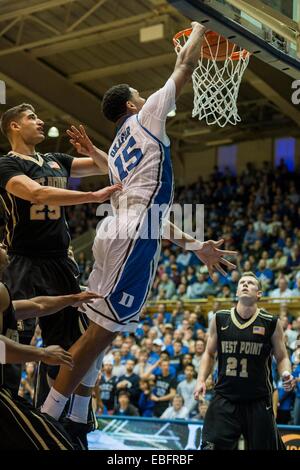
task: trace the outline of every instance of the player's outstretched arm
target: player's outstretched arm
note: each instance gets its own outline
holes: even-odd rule
[[[70,143],[72,144],[79,154],[84,155],[89,158],[74,158],[71,169],[71,177],[80,177],[96,175],[103,175],[108,174],[108,157],[107,153],[101,150],[94,145],[86,133],[84,126],[80,125],[78,129],[74,125],[66,131],[70,138]]]
[[[197,64],[198,60],[200,56],[200,50],[202,42],[206,29],[204,26],[197,22],[192,22],[192,31],[190,35],[188,40],[177,56],[177,60],[175,66],[174,71],[171,76],[175,83],[176,87],[176,98],[178,97],[185,84],[188,82]]]
[[[41,361],[50,365],[64,365],[71,369],[73,366],[73,362],[71,354],[64,350],[59,346],[50,346],[46,348],[38,348],[31,346],[23,345],[9,339],[4,336],[0,335],[0,363],[5,364],[14,364],[35,361]]]
[[[212,276],[214,270],[218,271],[223,275],[227,274],[221,266],[222,264],[231,269],[237,268],[234,264],[224,258],[224,256],[236,256],[238,252],[227,250],[223,250],[219,249],[224,240],[215,241],[211,240],[204,242],[200,242],[184,232],[168,220],[164,222],[164,238],[168,239],[185,250],[189,250],[194,251],[195,255],[206,265],[210,276]]]
[[[211,322],[207,344],[201,362],[199,370],[196,384],[194,392],[194,397],[197,401],[199,399],[200,395],[205,396],[206,390],[206,386],[205,384],[207,379],[212,372],[215,360],[215,354],[217,350],[217,338],[216,317],[214,316]]]
[[[17,300],[13,301],[16,317],[18,320],[22,320],[35,317],[40,317],[53,314],[69,306],[73,306],[78,307],[85,303],[92,303],[93,300],[97,298],[101,298],[101,296],[93,292],[86,291],[80,293],[63,296],[41,296],[26,300]]]
[[[31,202],[35,204],[65,206],[86,203],[100,203],[108,200],[113,193],[119,190],[123,190],[120,184],[113,185],[94,192],[84,192],[58,188],[47,186],[43,186],[25,175],[19,175],[11,178],[7,183],[5,189],[10,193],[17,197]]]
[[[295,380],[291,373],[291,364],[286,348],[284,340],[284,334],[283,329],[279,320],[277,320],[276,327],[271,339],[272,344],[273,348],[273,353],[275,358],[277,362],[277,367],[279,374],[282,378],[283,384],[283,388],[287,391],[291,391],[295,386]]]

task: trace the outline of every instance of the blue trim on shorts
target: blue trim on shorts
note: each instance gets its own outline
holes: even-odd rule
[[[161,229],[163,214],[159,212],[159,222],[155,228],[155,238],[149,238],[153,229],[151,222],[151,209],[154,204],[161,205],[165,205],[168,210],[173,200],[173,176],[170,153],[170,147],[166,146],[151,134],[148,130],[141,126],[148,134],[156,140],[159,145],[162,157],[161,162],[157,185],[153,196],[149,202],[149,206],[139,231],[139,238],[134,241],[134,246],[125,263],[120,277],[117,281],[112,292],[105,299],[115,318],[116,314],[119,320],[127,321],[139,313],[147,298],[149,291],[152,286],[153,272],[157,270],[158,258],[157,254],[161,241]],[[124,299],[128,301],[129,307],[119,303]],[[148,230],[148,237],[146,240],[140,237]]]

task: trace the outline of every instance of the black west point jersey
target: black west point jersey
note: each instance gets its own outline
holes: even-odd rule
[[[13,306],[10,292],[6,285],[5,286],[8,291],[10,298],[10,304],[7,310],[2,314],[0,311],[0,335],[6,336],[8,338],[14,341],[18,342],[17,321],[15,317],[15,312]],[[7,364],[1,365],[0,363],[0,387],[8,382],[9,382],[11,365]]]
[[[8,155],[0,157],[0,204],[2,215],[5,221],[4,238],[3,242],[8,249],[8,253],[32,257],[55,256],[65,255],[71,241],[63,207],[34,204],[14,196],[5,190],[7,182],[14,176],[25,175],[43,186],[50,186],[65,189],[67,185],[67,180],[71,170],[73,157],[60,153],[48,153],[43,155],[38,153],[33,157],[10,152]]]
[[[214,390],[232,402],[249,401],[271,396],[273,391],[273,384],[271,367],[272,355],[272,347],[271,338],[275,330],[277,321],[277,317],[270,315],[262,309],[258,309],[254,316],[245,323],[238,317],[235,309],[220,311],[216,313],[218,360],[218,380]]]

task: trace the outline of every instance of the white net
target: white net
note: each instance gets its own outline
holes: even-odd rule
[[[200,120],[205,120],[208,125],[218,124],[221,128],[229,124],[236,125],[241,119],[238,112],[237,101],[239,91],[242,78],[249,62],[250,53],[236,45],[234,45],[222,36],[215,35],[215,41],[212,47],[207,36],[205,34],[198,65],[192,75],[194,94],[194,105],[192,115]],[[175,50],[177,54],[189,37],[184,35],[176,40],[176,45]],[[211,57],[207,58],[203,55]]]

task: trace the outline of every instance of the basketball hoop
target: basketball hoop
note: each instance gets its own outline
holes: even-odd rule
[[[205,119],[208,125],[218,124],[222,128],[228,123],[235,125],[242,120],[238,114],[237,101],[240,86],[243,75],[248,65],[250,56],[250,52],[229,41],[228,39],[212,31],[205,32],[200,54],[198,65],[194,71],[192,77],[194,93],[194,106],[192,116],[194,117],[198,116],[199,120]],[[178,54],[185,44],[193,29],[191,28],[179,32],[173,37],[173,41],[176,53]]]

